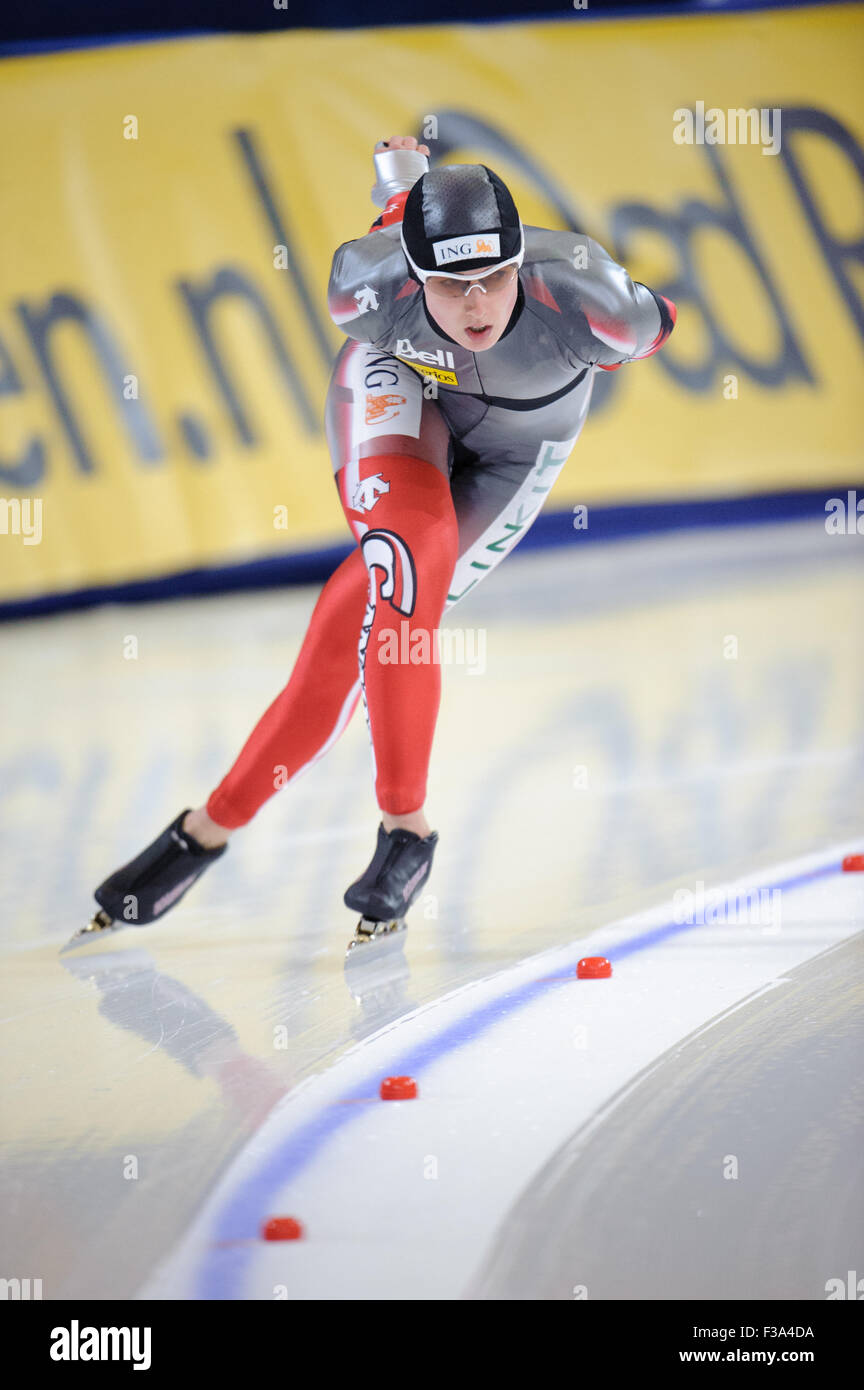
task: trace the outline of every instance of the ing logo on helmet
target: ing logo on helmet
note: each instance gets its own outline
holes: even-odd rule
[[[454,261],[484,257],[500,256],[500,235],[496,233],[484,233],[471,236],[442,239],[432,243],[436,265],[440,266]]]
[[[390,420],[397,416],[401,406],[406,403],[406,396],[388,393],[377,395],[367,393],[366,398],[365,420],[367,424],[374,424]]]
[[[399,612],[408,617],[414,612],[416,598],[416,571],[412,555],[406,544],[396,533],[382,529],[368,531],[361,537],[360,544],[364,560],[372,580],[370,603],[374,608],[376,591],[374,569],[380,569],[383,573],[380,589],[380,597],[387,600]]]

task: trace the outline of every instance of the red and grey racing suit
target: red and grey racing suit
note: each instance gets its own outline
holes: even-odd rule
[[[289,683],[259,721],[237,761],[208,802],[209,815],[226,828],[245,824],[268,796],[316,762],[343,731],[362,695],[371,737],[378,805],[393,816],[421,808],[441,690],[436,632],[443,614],[491,572],[528,532],[584,426],[596,372],[655,354],[674,328],[675,305],[629,276],[591,237],[526,225],[516,304],[502,336],[492,347],[476,354],[449,338],[430,315],[422,289],[409,275],[398,232],[405,192],[394,195],[367,235],[342,245],[334,255],[329,288],[330,316],[349,338],[336,358],[326,402],[326,429],[340,500],[358,546],[324,585]],[[427,441],[444,438],[433,457]]]

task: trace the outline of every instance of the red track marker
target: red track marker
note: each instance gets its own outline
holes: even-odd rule
[[[612,966],[607,958],[600,956],[582,958],[577,964],[576,974],[579,979],[609,978],[612,974]]]
[[[296,1240],[304,1237],[304,1229],[301,1222],[292,1217],[272,1217],[263,1225],[261,1234],[264,1239],[269,1241],[286,1240]]]
[[[402,1100],[416,1098],[418,1093],[417,1081],[408,1076],[389,1076],[382,1081],[380,1089],[380,1096],[382,1100]]]

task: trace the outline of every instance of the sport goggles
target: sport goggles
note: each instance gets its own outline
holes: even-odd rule
[[[469,276],[452,272],[424,270],[417,266],[407,249],[402,236],[402,246],[407,259],[414,273],[422,284],[429,284],[439,293],[451,298],[465,297],[475,285],[487,294],[487,287],[482,281],[488,281],[488,291],[497,292],[513,279],[513,267],[518,268],[523,263],[525,253],[524,232],[520,223],[521,244],[518,254],[485,270],[475,272]]]

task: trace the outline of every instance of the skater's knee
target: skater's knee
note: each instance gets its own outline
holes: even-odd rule
[[[361,539],[360,546],[369,576],[369,599],[380,610],[386,604],[405,618],[437,619],[444,605],[456,558],[457,535],[455,525],[444,517],[427,519],[417,530],[403,526],[399,530],[383,528],[368,531]]]

